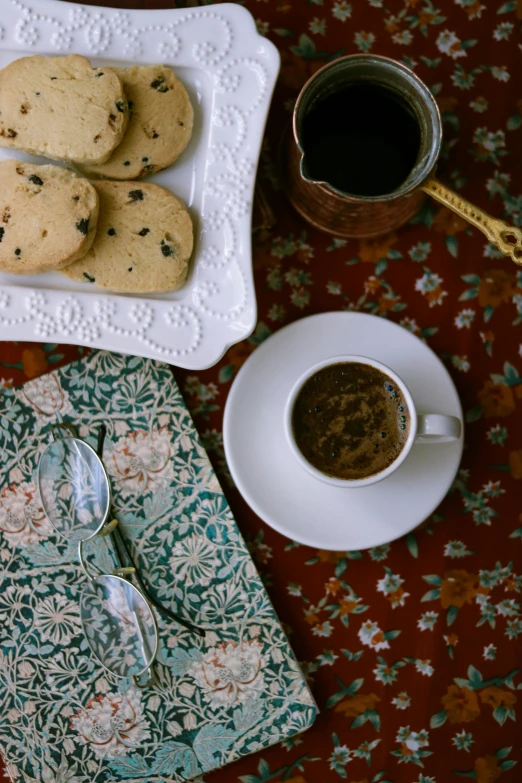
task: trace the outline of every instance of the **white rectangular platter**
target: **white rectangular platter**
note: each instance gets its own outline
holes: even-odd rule
[[[107,293],[87,283],[77,283],[55,272],[29,277],[0,274],[0,339],[80,344],[158,359],[189,369],[204,369],[216,363],[231,345],[247,337],[254,328],[257,316],[251,257],[251,218],[256,169],[270,100],[279,68],[279,55],[273,44],[258,34],[251,14],[239,5],[225,4],[184,10],[122,11],[49,0],[1,0],[0,31],[0,67],[27,54],[62,55],[77,53],[88,57],[96,66],[113,63],[120,65],[166,63],[174,68],[190,94],[195,109],[194,134],[186,150],[172,167],[149,178],[170,189],[187,203],[195,226],[195,247],[188,281],[178,292],[138,297]],[[17,152],[0,148],[0,156],[45,162]]]

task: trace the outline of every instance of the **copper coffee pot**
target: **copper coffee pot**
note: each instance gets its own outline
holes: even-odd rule
[[[442,124],[438,106],[429,89],[412,71],[399,62],[383,56],[359,54],[342,57],[323,67],[303,87],[297,99],[293,114],[293,138],[289,133],[283,160],[283,179],[287,193],[294,206],[306,220],[318,228],[339,237],[356,238],[369,238],[390,232],[406,223],[417,213],[427,193],[484,233],[488,240],[522,266],[522,231],[499,219],[494,218],[437,180],[434,175],[442,144]],[[355,82],[366,82],[379,85],[394,94],[414,112],[420,131],[420,146],[416,162],[405,181],[393,192],[377,196],[360,196],[342,191],[328,182],[315,179],[310,175],[302,135],[304,118],[321,101]]]

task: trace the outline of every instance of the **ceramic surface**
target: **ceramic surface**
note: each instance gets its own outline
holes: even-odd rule
[[[401,327],[381,318],[353,312],[324,313],[303,319],[283,328],[259,347],[241,369],[230,391],[224,416],[224,447],[231,473],[240,491],[254,511],[268,524],[291,539],[317,548],[333,550],[353,550],[377,546],[402,536],[428,517],[440,503],[452,484],[462,456],[463,437],[451,443],[415,444],[404,463],[389,477],[375,485],[353,489],[331,486],[309,475],[293,456],[284,434],[284,412],[286,401],[294,383],[311,364],[338,354],[356,353],[371,357],[387,365],[399,375],[410,390],[418,413],[441,413],[462,418],[461,404],[451,378],[437,356],[419,339]]]
[[[3,0],[0,33],[0,68],[20,57],[33,54],[62,55],[77,53],[89,57],[95,65],[163,62],[174,67],[189,91],[195,110],[195,131],[190,143],[175,165],[149,179],[170,188],[188,204],[195,226],[195,248],[189,280],[179,292],[135,297],[108,293],[70,280],[56,272],[29,278],[0,274],[0,339],[82,344],[159,359],[190,369],[203,369],[216,363],[229,346],[247,337],[254,328],[257,313],[252,273],[250,228],[255,174],[268,107],[279,68],[279,55],[274,45],[257,33],[252,15],[239,5],[231,4],[182,10],[150,11],[119,11],[46,0]],[[0,149],[0,159],[11,157],[44,162],[15,151]]]

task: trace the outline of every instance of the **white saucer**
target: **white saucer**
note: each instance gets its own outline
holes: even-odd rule
[[[377,359],[396,371],[410,389],[419,413],[442,413],[462,418],[462,410],[454,384],[440,360],[422,341],[400,326],[378,317],[352,312],[334,312],[308,317],[283,328],[258,347],[240,370],[229,393],[224,416],[224,444],[227,461],[235,483],[245,499],[258,516],[280,533],[298,542],[318,548],[333,550],[353,550],[377,546],[404,535],[428,517],[444,498],[457,472],[463,450],[463,439],[447,444],[416,444],[403,464],[394,474],[381,482],[368,487],[348,489],[331,486],[309,475],[295,459],[285,439],[283,424],[284,405],[291,387],[305,369],[322,359],[341,354],[361,354]]]

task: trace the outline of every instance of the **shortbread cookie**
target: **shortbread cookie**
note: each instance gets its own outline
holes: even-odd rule
[[[191,137],[193,125],[193,109],[184,86],[169,67],[162,65],[149,66],[134,66],[126,69],[114,68],[122,82],[129,106],[129,123],[123,140],[106,163],[95,166],[81,166],[90,175],[121,180],[135,179],[165,168],[172,164],[186,147]]]
[[[35,56],[22,58],[14,61],[0,71],[0,146],[14,148],[55,159],[73,162],[98,164],[106,161],[123,138],[128,119],[127,104],[120,80],[112,68],[93,68],[87,58],[77,55],[61,57],[49,57]]]
[[[183,203],[167,189],[154,184],[139,184],[127,182],[101,181],[93,183],[100,198],[100,215],[96,237],[93,246],[86,256],[62,270],[63,274],[76,280],[95,284],[113,291],[131,293],[146,293],[172,291],[181,287],[187,276],[189,259],[193,248],[193,232],[191,219]]]
[[[90,248],[95,237],[98,214],[98,195],[92,185],[69,170],[55,165],[36,165],[14,160],[5,160],[0,163],[0,270],[4,272],[29,275],[60,268],[82,257]]]

